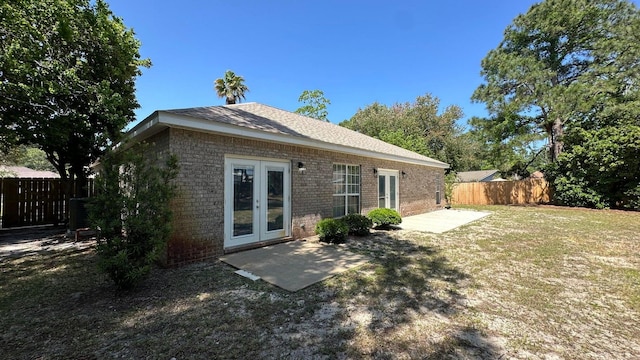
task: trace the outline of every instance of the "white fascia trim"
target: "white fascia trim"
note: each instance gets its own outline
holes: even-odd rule
[[[205,120],[194,117],[187,116],[158,111],[147,118],[129,133],[134,137],[139,136],[148,129],[157,125],[161,125],[190,130],[202,131],[259,140],[295,145],[317,149],[344,153],[372,158],[402,162],[445,169],[450,167],[447,163],[423,161],[371,151],[340,145],[332,144],[316,140],[303,138],[287,135],[240,127],[234,125]]]
[[[159,123],[159,116],[158,112],[154,112],[149,116],[135,126],[127,133],[128,137],[132,138],[136,138],[141,136],[145,132]]]

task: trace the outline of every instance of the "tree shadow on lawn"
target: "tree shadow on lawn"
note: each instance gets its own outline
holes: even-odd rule
[[[301,358],[392,358],[401,353],[420,358],[432,358],[460,354],[480,354],[480,358],[491,358],[499,352],[476,328],[456,323],[453,317],[463,309],[465,300],[459,290],[470,277],[455,268],[434,248],[403,239],[402,231],[392,234],[380,232],[366,238],[351,240],[347,246],[352,250],[371,257],[371,263],[292,294],[262,281],[253,282],[233,273],[234,269],[221,262],[207,262],[176,269],[156,269],[140,287],[127,293],[117,293],[108,279],[96,269],[97,258],[93,249],[80,249],[30,255],[22,259],[5,259],[0,264],[3,279],[0,297],[0,328],[5,329],[0,341],[9,358],[172,358],[271,358],[278,357]],[[443,326],[427,332],[416,323],[444,317]],[[364,314],[367,321],[357,320]]]
[[[65,236],[66,228],[60,227],[46,226],[48,227],[39,227],[16,229],[4,229],[0,230],[0,260],[24,258],[32,255],[43,254],[53,254],[65,248],[70,249],[81,247],[89,247],[95,241],[83,241],[77,242],[72,238]]]
[[[338,312],[338,323],[341,327],[340,336],[343,340],[342,350],[350,357],[396,358],[401,354],[414,358],[440,358],[448,356],[461,357],[471,356],[486,359],[499,358],[499,346],[483,336],[481,329],[477,329],[470,319],[459,315],[468,308],[467,299],[459,292],[473,281],[470,276],[456,268],[437,248],[421,244],[413,238],[419,234],[399,231],[387,232],[378,231],[366,238],[352,238],[349,243],[350,250],[370,256],[370,263],[329,283],[336,288],[336,298],[343,310]]]
[[[28,254],[21,258],[4,259],[0,263],[0,326],[3,330],[0,342],[6,357],[16,359],[51,358],[222,358],[267,357],[271,354],[279,354],[284,350],[271,341],[273,331],[312,313],[320,301],[316,293],[304,293],[295,296],[263,282],[252,282],[234,274],[232,268],[220,262],[207,262],[176,269],[155,269],[139,287],[129,292],[116,292],[114,286],[104,274],[99,273],[96,267],[97,257],[93,248],[83,248]]]

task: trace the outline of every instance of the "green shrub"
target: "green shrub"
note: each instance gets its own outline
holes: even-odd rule
[[[387,228],[393,225],[399,225],[402,221],[401,217],[398,212],[392,209],[383,208],[379,208],[371,211],[367,216],[373,223],[377,228]]]
[[[175,187],[172,182],[178,171],[177,158],[171,155],[163,166],[156,166],[158,160],[144,155],[146,146],[138,145],[130,149],[107,153],[101,159],[101,170],[96,179],[96,196],[92,198],[89,204],[89,220],[92,227],[98,230],[97,247],[98,265],[101,270],[109,275],[119,289],[128,289],[134,287],[149,273],[153,264],[164,250],[170,235],[172,214],[170,206],[170,202],[175,192]]]
[[[560,205],[600,208],[623,208],[640,210],[640,178],[638,170],[640,166],[640,126],[628,123],[622,117],[609,125],[603,122],[603,126],[571,127],[563,135],[563,151],[554,162],[547,164],[543,172],[553,189],[553,201]],[[617,116],[610,115],[612,120]]]
[[[346,239],[349,232],[349,228],[347,224],[339,219],[324,219],[317,223],[315,230],[316,234],[320,236],[319,237],[321,242],[336,243],[344,243]]]
[[[363,215],[357,214],[349,214],[339,219],[342,221],[348,226],[349,230],[349,234],[359,236],[364,236],[370,233],[369,229],[373,226],[372,220]]]
[[[455,187],[459,184],[457,181],[457,176],[456,172],[451,172],[447,174],[446,173],[444,180],[445,184],[444,189],[444,194],[446,203],[446,207],[449,208],[451,207],[453,198],[453,194]]]

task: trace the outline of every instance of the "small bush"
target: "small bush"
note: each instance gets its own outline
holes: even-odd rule
[[[401,217],[398,212],[392,209],[383,208],[379,208],[369,212],[368,217],[373,223],[377,228],[387,228],[393,225],[399,225],[402,221]]]
[[[324,219],[317,223],[315,230],[316,234],[320,236],[319,237],[321,242],[336,243],[344,243],[346,239],[349,232],[349,228],[346,223],[345,223],[339,219]]]
[[[340,219],[349,227],[349,234],[359,236],[365,236],[370,233],[369,229],[373,226],[373,222],[365,216],[358,214],[348,214]]]

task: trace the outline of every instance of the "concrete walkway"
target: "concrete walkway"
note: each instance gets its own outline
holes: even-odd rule
[[[446,209],[417,215],[404,217],[400,226],[403,230],[411,230],[435,233],[442,233],[451,230],[489,215],[490,213],[477,211],[463,210]]]

